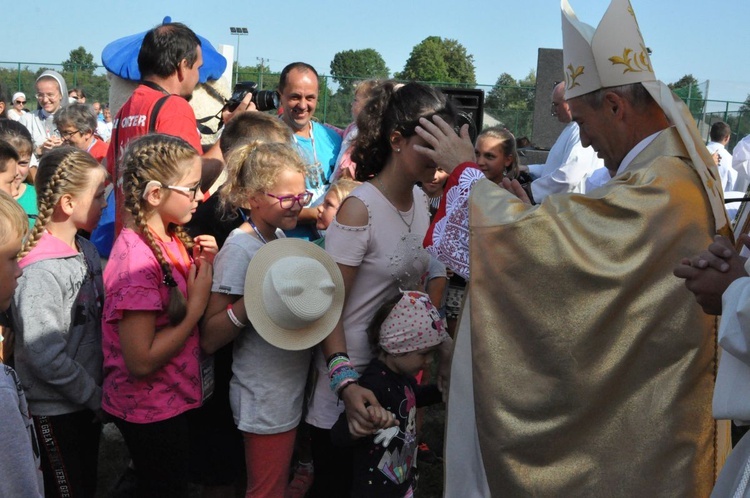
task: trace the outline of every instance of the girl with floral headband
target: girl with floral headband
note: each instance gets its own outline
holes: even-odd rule
[[[398,425],[379,429],[370,436],[359,438],[358,432],[351,429],[344,412],[331,430],[334,445],[353,446],[352,497],[411,497],[415,492],[417,444],[416,420],[417,408],[441,402],[442,396],[436,385],[418,385],[415,376],[419,371],[428,368],[438,346],[448,338],[443,320],[426,293],[407,291],[382,306],[376,313],[368,330],[368,338],[376,355],[359,379],[359,384],[373,392],[381,406],[368,406],[369,411],[380,411],[380,418],[397,418]]]

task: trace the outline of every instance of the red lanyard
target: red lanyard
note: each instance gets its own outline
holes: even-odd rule
[[[183,276],[186,282],[188,281],[189,271],[192,262],[182,241],[179,237],[173,237],[177,244],[181,261],[174,254],[165,243],[161,241],[159,236],[149,226],[149,230],[154,238],[159,241],[161,246],[165,252],[173,267],[177,269]]]

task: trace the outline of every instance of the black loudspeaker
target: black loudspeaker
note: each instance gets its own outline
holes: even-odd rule
[[[443,88],[439,88],[453,104],[458,113],[457,130],[465,124],[469,124],[469,133],[473,143],[476,139],[478,133],[482,130],[484,109],[484,90],[480,89],[471,89],[447,87]]]

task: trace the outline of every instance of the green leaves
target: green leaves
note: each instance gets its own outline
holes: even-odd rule
[[[330,65],[331,75],[336,82],[345,93],[350,93],[353,89],[355,83],[360,80],[367,79],[386,79],[390,76],[390,71],[380,53],[373,49],[369,48],[367,49],[353,50],[348,50],[336,53]]]
[[[443,38],[436,36],[430,36],[415,46],[412,51],[403,71],[395,75],[396,79],[409,80],[415,80],[433,83],[462,84],[473,87],[476,83],[474,60],[473,55],[468,54],[466,48],[456,40]]]

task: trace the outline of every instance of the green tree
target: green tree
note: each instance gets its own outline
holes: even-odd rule
[[[694,117],[700,115],[704,108],[705,99],[700,86],[696,78],[691,74],[685,75],[676,82],[668,84],[668,87],[684,101],[685,101]]]
[[[444,59],[446,63],[451,81],[472,86],[476,85],[476,78],[474,60],[473,55],[468,54],[466,48],[456,40],[452,39],[444,39]]]
[[[83,46],[79,46],[79,47],[70,51],[69,58],[62,63],[63,71],[67,72],[85,74],[91,75],[98,66],[94,62],[94,56],[86,50]]]
[[[508,108],[510,103],[514,99],[513,94],[518,84],[516,80],[509,73],[502,73],[498,78],[494,86],[487,94],[485,101],[485,109],[491,114]]]
[[[518,136],[530,135],[533,117],[536,76],[532,69],[524,79],[517,80],[507,73],[502,73],[498,78],[494,86],[488,93],[485,102],[485,112],[498,120],[505,126]]]
[[[403,71],[395,75],[397,79],[411,80],[472,86],[476,84],[475,68],[473,55],[468,54],[465,47],[455,40],[442,38],[437,36],[430,36],[414,47],[406,63]]]
[[[330,65],[331,73],[334,80],[345,93],[350,93],[356,80],[379,78],[389,78],[390,71],[380,53],[373,49],[369,48],[368,49],[352,50],[348,50],[336,53]]]
[[[732,112],[727,115],[725,119],[723,115],[719,119],[724,119],[729,124],[732,130],[732,137],[727,147],[729,149],[733,148],[739,140],[750,134],[750,93],[748,95],[743,103],[736,112]]]
[[[259,88],[263,90],[275,90],[278,86],[280,73],[272,73],[268,67],[260,64],[253,66],[239,66],[238,81],[254,81],[259,84]]]

